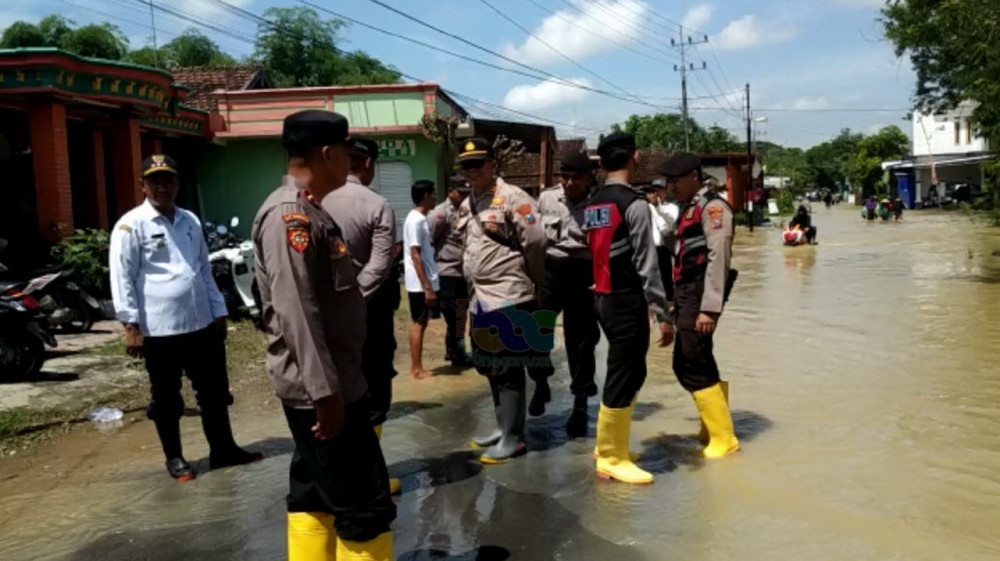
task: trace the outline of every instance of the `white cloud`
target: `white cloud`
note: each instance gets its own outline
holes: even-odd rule
[[[714,9],[711,4],[700,4],[690,9],[682,20],[682,25],[687,29],[698,31],[703,30],[710,20]]]
[[[511,88],[504,97],[503,104],[506,108],[522,111],[535,111],[582,100],[589,92],[550,79],[535,85],[521,85]],[[590,81],[581,78],[569,80],[577,84],[590,87]]]
[[[176,4],[173,8],[180,12],[200,17],[210,17],[230,19],[231,13],[224,10],[222,6],[214,2],[207,2],[203,0],[175,0]],[[227,0],[228,3],[236,7],[243,8],[250,3],[251,0]],[[158,18],[162,13],[157,14]],[[219,23],[217,20],[212,23]]]
[[[826,109],[832,107],[831,102],[824,96],[816,96],[814,97],[801,97],[795,100],[792,104],[792,109],[799,110],[809,110]]]
[[[886,0],[833,0],[833,4],[855,8],[880,8],[886,5]]]
[[[762,22],[754,15],[747,15],[731,22],[714,39],[714,44],[720,48],[735,50],[752,48],[770,44],[782,43],[791,39],[797,35],[798,31],[789,25],[776,22]]]
[[[624,45],[636,40],[635,28],[640,27],[646,18],[649,6],[640,0],[595,0],[587,2],[576,0],[575,3],[581,11],[565,9],[545,19],[526,42],[518,46],[508,44],[504,48],[504,55],[527,64],[538,64],[562,61],[562,57],[551,49],[546,43],[566,56],[576,60],[588,56],[617,49],[619,45]]]

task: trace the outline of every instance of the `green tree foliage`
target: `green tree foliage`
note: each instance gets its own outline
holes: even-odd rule
[[[37,25],[21,21],[16,22],[7,28],[0,39],[0,47],[5,48],[32,47],[51,47],[60,48],[82,56],[118,60],[122,60],[128,51],[128,40],[117,26],[107,23],[89,25],[74,29],[70,26],[73,22],[59,15],[51,15],[42,19]]]
[[[909,138],[895,125],[882,128],[878,133],[862,138],[857,144],[854,150],[848,156],[845,163],[845,171],[856,193],[866,197],[872,195],[884,196],[889,194],[887,189],[888,185],[882,180],[884,173],[881,166],[883,161],[900,159],[909,149]]]
[[[164,45],[160,52],[167,68],[182,67],[207,66],[226,66],[235,64],[235,60],[227,54],[223,53],[217,44],[197,30],[190,27],[181,35]]]
[[[304,7],[288,8],[270,8],[263,14],[271,23],[259,23],[256,47],[256,57],[262,62],[277,87],[295,87],[371,83],[395,83],[399,81],[400,73],[359,51],[347,55],[337,48],[338,33],[347,25],[340,19],[321,20],[314,10]]]
[[[149,46],[130,51],[123,59],[123,61],[139,65],[151,67],[166,68],[165,61],[159,51]]]
[[[13,48],[40,47],[48,46],[45,36],[37,26],[33,24],[21,21],[17,21],[5,29],[0,40],[0,48],[4,48],[8,49]]]
[[[624,123],[612,125],[613,130],[627,132],[635,136],[638,147],[663,147],[675,152],[685,151],[685,138],[684,123],[682,115],[661,113],[653,115],[631,115]],[[714,125],[705,129],[693,119],[689,119],[691,151],[700,153],[727,152],[745,149],[743,145],[728,130]]]

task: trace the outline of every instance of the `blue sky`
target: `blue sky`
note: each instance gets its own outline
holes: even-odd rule
[[[353,25],[343,30],[343,48],[364,50],[410,75],[489,103],[557,122],[558,137],[585,136],[591,138],[629,115],[679,111],[680,75],[672,69],[678,55],[668,41],[679,34],[678,23],[686,23],[695,41],[707,34],[710,42],[688,51],[692,63],[709,67],[689,75],[692,114],[701,124],[717,124],[745,137],[741,113],[743,84],[750,82],[754,117],[767,119],[756,124],[758,138],[805,148],[833,137],[845,126],[867,133],[892,123],[909,133],[906,117],[915,77],[908,61],[897,59],[877,20],[881,0],[716,0],[712,1],[608,0],[380,0],[389,5],[556,78],[530,77],[488,68]],[[0,6],[0,28],[19,19],[34,21],[47,14],[60,13],[82,24],[107,20],[121,27],[135,49],[150,42],[150,11],[136,0],[15,0]],[[313,2],[349,17],[507,68],[519,67],[407,20],[367,0]],[[213,0],[153,0],[249,37],[255,35],[256,24],[222,10]],[[193,25],[157,11],[157,35],[161,44]],[[240,56],[252,53],[252,45],[208,29],[201,29],[227,51]],[[294,0],[227,0],[258,15],[269,7],[303,5]],[[462,102],[474,116],[527,120],[494,107]],[[532,33],[533,38],[491,10],[486,1]],[[613,93],[621,99],[570,86],[567,82]]]

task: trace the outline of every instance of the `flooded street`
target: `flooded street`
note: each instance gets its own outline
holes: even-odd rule
[[[396,560],[703,560],[754,559],[785,560],[1000,559],[1000,351],[1000,256],[1000,230],[958,213],[906,213],[903,223],[864,222],[855,207],[815,210],[820,246],[783,249],[773,227],[737,233],[734,264],[741,274],[715,340],[722,376],[731,382],[731,406],[744,453],[709,463],[697,458],[697,414],[690,396],[679,387],[669,366],[670,350],[649,353],[650,376],[640,397],[632,439],[642,466],[657,475],[653,486],[635,487],[595,479],[591,457],[596,400],[592,400],[590,438],[569,441],[563,429],[572,402],[564,363],[560,365],[548,414],[529,420],[529,455],[502,466],[482,466],[467,445],[468,437],[491,426],[493,413],[485,380],[470,372],[419,382],[397,377],[394,409],[383,440],[390,472],[404,481],[394,539]],[[285,549],[285,496],[291,442],[276,400],[242,400],[232,411],[238,441],[269,453],[263,462],[244,468],[210,472],[183,486],[167,478],[151,423],[142,421],[105,434],[89,428],[43,445],[25,457],[0,459],[0,559],[282,560]],[[207,452],[196,417],[182,420],[187,457],[205,468]],[[400,351],[397,368],[409,359]]]

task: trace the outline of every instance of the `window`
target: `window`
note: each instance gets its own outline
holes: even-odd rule
[[[971,121],[967,120],[966,121],[967,130],[966,133],[966,144],[972,144],[972,140],[973,138]]]
[[[961,133],[961,120],[956,119],[954,123],[954,142],[955,146],[960,145]]]

